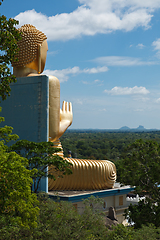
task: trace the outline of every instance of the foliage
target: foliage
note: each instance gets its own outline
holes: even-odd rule
[[[143,224],[144,225],[148,225],[150,223],[154,224],[156,227],[160,227],[160,204],[159,202],[155,204],[153,202],[151,199],[148,198],[144,201],[145,200],[138,202],[138,205],[134,205],[130,204],[129,208],[125,211],[126,213],[126,217],[127,217],[129,222],[132,223],[134,222],[134,228],[141,228]]]
[[[128,146],[124,155],[124,158],[120,160],[116,163],[118,175],[118,179],[121,183],[128,184],[136,187],[135,191],[139,194],[148,194],[153,200],[160,201],[160,173],[159,175],[160,169],[160,146],[157,142],[153,141],[144,141],[140,139],[136,141],[132,144]]]
[[[0,0],[0,6],[2,4],[3,0]]]
[[[150,224],[146,226],[144,225],[142,225],[142,228],[137,230],[133,232],[133,239],[136,240],[155,240],[160,239],[160,228],[156,228],[153,224]]]
[[[39,194],[38,198],[40,202],[39,206],[40,208],[40,212],[38,224],[37,228],[28,230],[23,228],[17,227],[19,226],[13,224],[8,226],[4,225],[4,221],[0,220],[0,228],[1,226],[0,235],[3,236],[1,240],[5,239],[5,240],[9,239],[10,240],[26,239],[30,240],[35,239],[52,240],[57,239],[61,240],[65,239],[72,240],[78,239],[76,240],[90,239],[95,240],[106,239],[107,230],[104,224],[103,218],[100,214],[92,212],[92,208],[87,207],[82,215],[79,215],[74,207],[71,203],[65,202],[55,202],[52,200],[47,198],[47,194]]]
[[[105,227],[103,223],[103,219],[101,215],[93,212],[91,207],[87,207],[82,215],[79,215],[72,204],[70,203],[61,201],[60,203],[52,202],[52,200],[49,200],[44,203],[43,207],[44,207],[42,212],[41,213],[43,214],[42,219],[49,224],[48,225],[48,229],[52,229],[53,232],[51,236],[47,236],[52,238],[49,239],[104,239],[106,232],[106,231]],[[42,236],[46,237],[46,233]],[[41,230],[42,232],[42,227]]]
[[[114,132],[110,132],[103,130],[67,130],[63,135],[61,138],[61,142],[63,147],[65,157],[66,156],[68,156],[69,149],[72,153],[72,157],[76,158],[89,159],[108,159],[113,161],[117,161],[119,159],[123,157],[123,153],[125,153],[125,149],[128,145],[132,143],[138,139],[149,140],[154,140],[160,143],[160,131],[140,132],[117,132],[119,131]]]
[[[9,224],[18,224],[28,228],[36,226],[39,209],[36,205],[38,204],[37,198],[35,194],[31,194],[30,186],[32,183],[32,175],[36,173],[36,169],[29,170],[24,166],[28,166],[28,160],[22,157],[15,152],[7,152],[8,148],[5,142],[9,142],[11,140],[15,140],[19,137],[15,134],[12,134],[12,128],[7,126],[3,127],[0,127],[0,218]],[[1,116],[0,121],[5,121]]]
[[[13,223],[9,224],[4,215],[0,219],[0,232],[1,240],[31,240],[35,239],[52,240],[57,239],[61,240],[65,239],[72,240],[82,240],[86,239],[95,240],[133,240],[143,240],[141,239],[150,240],[155,240],[160,238],[160,228],[157,228],[153,225],[144,226],[140,229],[136,230],[132,227],[125,227],[121,224],[118,225],[111,230],[109,230],[105,227],[104,220],[104,216],[99,213],[93,211],[93,209],[87,205],[86,206],[83,214],[79,215],[71,203],[65,202],[55,202],[50,199],[48,199],[48,195],[44,193],[39,193],[38,195],[40,214],[38,219],[38,223],[37,227],[32,229],[28,229],[20,227],[17,223]],[[94,201],[98,201],[90,198],[89,200]]]
[[[20,34],[18,30],[16,29],[15,25],[19,24],[17,23],[19,22],[14,19],[11,19],[11,17],[8,21],[4,15],[0,16],[0,53],[1,51],[0,60],[0,80],[1,78],[0,86],[0,95],[2,98],[2,100],[5,100],[10,94],[11,89],[9,84],[16,81],[15,76],[11,75],[11,72],[9,66],[14,59],[15,61],[15,57],[18,50],[17,43],[17,42],[20,38]]]
[[[19,141],[18,141],[9,148],[9,151],[15,151],[22,156],[28,159],[29,164],[26,169],[35,169],[35,167],[38,171],[32,176],[34,184],[34,192],[38,191],[39,184],[42,177],[48,177],[52,179],[56,179],[54,178],[59,176],[63,177],[63,175],[72,173],[70,166],[73,165],[59,156],[54,154],[60,150],[55,148],[54,149],[54,144],[51,142],[43,142],[37,143],[25,140],[21,140]]]
[[[125,239],[130,240],[135,240],[135,238],[133,238],[133,230],[134,232],[133,228],[129,227],[130,228],[123,226],[125,225],[119,224],[118,225],[113,227],[113,230],[107,232],[107,240],[121,240]]]
[[[31,193],[30,185],[32,184],[32,180],[31,176],[36,173],[36,169],[29,170],[24,166],[28,166],[28,160],[20,156],[14,152],[7,152],[8,147],[4,144],[12,140],[17,140],[18,136],[16,134],[12,134],[12,127],[6,126],[0,128],[0,218],[2,222],[9,225],[16,224],[21,227],[30,228],[36,227],[39,208],[36,206],[38,203],[36,195]],[[0,95],[3,101],[9,96],[11,91],[10,84],[16,81],[15,76],[11,75],[10,65],[15,58],[17,51],[18,51],[17,42],[20,38],[20,34],[15,26],[19,23],[14,19],[7,19],[3,14],[0,18],[0,81]],[[5,120],[3,117],[0,117],[0,123]],[[3,0],[1,0],[0,5],[2,4]]]
[[[0,213],[3,217],[4,214],[11,222],[16,222],[21,225],[27,227],[35,227],[39,208],[34,206],[38,203],[35,194],[31,194],[30,185],[33,182],[31,177],[35,172],[35,170],[29,170],[24,167],[28,164],[28,160],[20,156],[14,152],[9,152],[11,153],[6,152],[6,147],[2,141],[0,141]]]
[[[126,227],[121,224],[120,224],[115,227],[113,227],[113,230],[107,232],[107,240],[145,240],[153,240],[160,239],[160,228],[156,228],[153,224],[151,224],[147,226],[142,225],[142,228],[137,230],[136,230],[132,227]]]
[[[83,199],[83,203],[85,206],[85,211],[87,208],[90,212],[90,210],[97,213],[101,213],[102,215],[102,210],[103,202],[104,202],[101,198],[92,196],[91,196],[90,197],[84,200]]]
[[[12,132],[13,128],[9,126],[3,126],[5,127],[0,127],[0,140],[2,140],[6,143],[7,143],[12,140],[14,141],[18,139],[19,138],[18,135],[14,134],[12,134]],[[0,123],[4,121],[5,121],[4,118],[5,117],[0,117]],[[0,108],[0,113],[1,111],[1,106]]]
[[[128,211],[126,212],[126,216],[128,215],[130,222],[134,222],[136,228],[140,227],[144,224],[152,223],[156,226],[160,226],[160,174],[159,176],[160,168],[160,144],[154,141],[144,141],[140,139],[134,142],[133,144],[129,145],[124,154],[124,158],[116,162],[117,169],[118,175],[118,179],[121,183],[136,186],[134,191],[140,195],[145,195],[145,201],[139,202],[137,206],[130,205]]]

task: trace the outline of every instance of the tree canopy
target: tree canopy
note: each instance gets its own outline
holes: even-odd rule
[[[12,62],[15,58],[17,51],[18,51],[17,42],[20,38],[20,34],[16,27],[15,27],[18,23],[19,22],[14,19],[10,18],[9,20],[8,20],[4,15],[0,16],[0,53],[1,51],[0,60],[0,80],[1,78],[0,85],[0,95],[3,101],[4,100],[10,95],[11,90],[10,85],[11,83],[16,81],[16,80],[15,76],[11,74],[10,67],[10,66]]]
[[[42,177],[48,177],[54,179],[56,178],[54,177],[62,176],[66,174],[70,174],[72,173],[71,168],[72,164],[57,155],[54,154],[60,150],[61,149],[58,149],[54,148],[54,144],[51,142],[43,142],[37,143],[25,140],[19,140],[9,148],[9,151],[15,151],[20,155],[28,159],[29,165],[26,166],[27,169],[37,169],[37,173],[36,171],[33,176],[32,176],[34,184],[34,192],[38,191],[39,184]]]
[[[121,156],[125,150],[128,145],[134,142],[139,139],[143,139],[144,141],[149,140],[154,140],[158,142],[160,142],[160,131],[140,132],[121,132],[115,131],[117,132],[111,132],[103,130],[67,130],[60,139],[63,147],[65,157],[69,155],[68,154],[69,149],[72,153],[72,157],[74,158],[91,159],[97,159],[95,160],[104,159],[111,160],[115,162],[116,161],[121,158]]]
[[[37,217],[39,212],[39,208],[37,207],[38,203],[37,198],[35,194],[31,194],[30,186],[32,182],[32,176],[37,170],[29,170],[25,167],[28,163],[27,159],[20,156],[14,152],[7,153],[6,148],[3,143],[3,141],[0,141],[0,214],[8,216],[11,222],[16,222],[22,226],[29,227],[36,227]]]
[[[141,195],[145,196],[145,200],[139,202],[138,205],[130,205],[128,210],[126,213],[126,217],[128,214],[129,221],[135,223],[135,227],[139,228],[144,224],[152,223],[156,226],[160,227],[160,173],[159,175],[160,169],[160,144],[154,141],[144,141],[140,139],[129,145],[123,155],[123,158],[116,162],[117,169],[118,175],[118,181],[124,184],[135,186],[135,192]]]
[[[159,175],[160,169],[160,144],[154,141],[144,141],[140,139],[140,140],[135,141],[133,144],[129,145],[123,155],[123,159],[121,159],[116,163],[118,170],[118,180],[124,184],[128,184],[136,187],[135,191],[139,194],[148,194],[152,199],[157,200],[155,201],[160,200],[160,173]]]

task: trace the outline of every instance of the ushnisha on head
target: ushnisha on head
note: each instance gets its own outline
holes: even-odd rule
[[[26,76],[31,73],[37,73],[39,74],[43,72],[45,65],[46,58],[48,47],[46,39],[47,39],[46,35],[40,31],[36,29],[33,25],[27,24],[24,25],[17,30],[22,33],[22,38],[18,43],[19,52],[18,53],[16,57],[19,60],[14,62],[12,64],[15,76],[16,75]]]

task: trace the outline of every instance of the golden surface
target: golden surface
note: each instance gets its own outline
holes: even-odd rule
[[[13,74],[17,77],[22,77],[39,76],[39,74],[43,72],[45,65],[47,53],[48,49],[47,38],[45,34],[38,30],[33,26],[29,24],[24,24],[21,28],[17,29],[22,33],[22,39],[18,43],[19,51],[17,57],[18,61],[12,63],[13,69]],[[62,107],[62,111],[60,108],[60,84],[58,79],[54,76],[49,76],[49,141],[53,142],[60,138],[69,126],[71,125],[73,117],[72,108],[72,104],[64,101]]]
[[[17,30],[21,33],[22,33],[22,38],[19,42],[18,40],[18,45],[19,51],[16,57],[17,57],[18,61],[13,62],[12,65],[14,67],[20,67],[25,66],[30,63],[34,61],[37,57],[38,51],[38,45],[40,45],[44,42],[43,41],[47,39],[46,35],[40,31],[38,30],[33,26],[29,24],[26,24],[24,25]]]
[[[113,188],[114,184],[116,180],[116,169],[115,165],[111,162],[106,160],[89,160],[83,159],[67,158],[63,158],[73,164],[72,168],[73,174],[65,176],[62,178],[57,178],[55,181],[51,179],[48,179],[48,189],[51,190],[91,190]]]

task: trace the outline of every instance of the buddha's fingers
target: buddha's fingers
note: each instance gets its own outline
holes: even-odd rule
[[[63,101],[62,108],[62,112],[65,112],[65,107],[66,103],[67,102]]]
[[[69,112],[72,113],[72,103],[70,101],[69,106]]]
[[[66,102],[65,105],[65,111],[68,112],[68,102]]]

